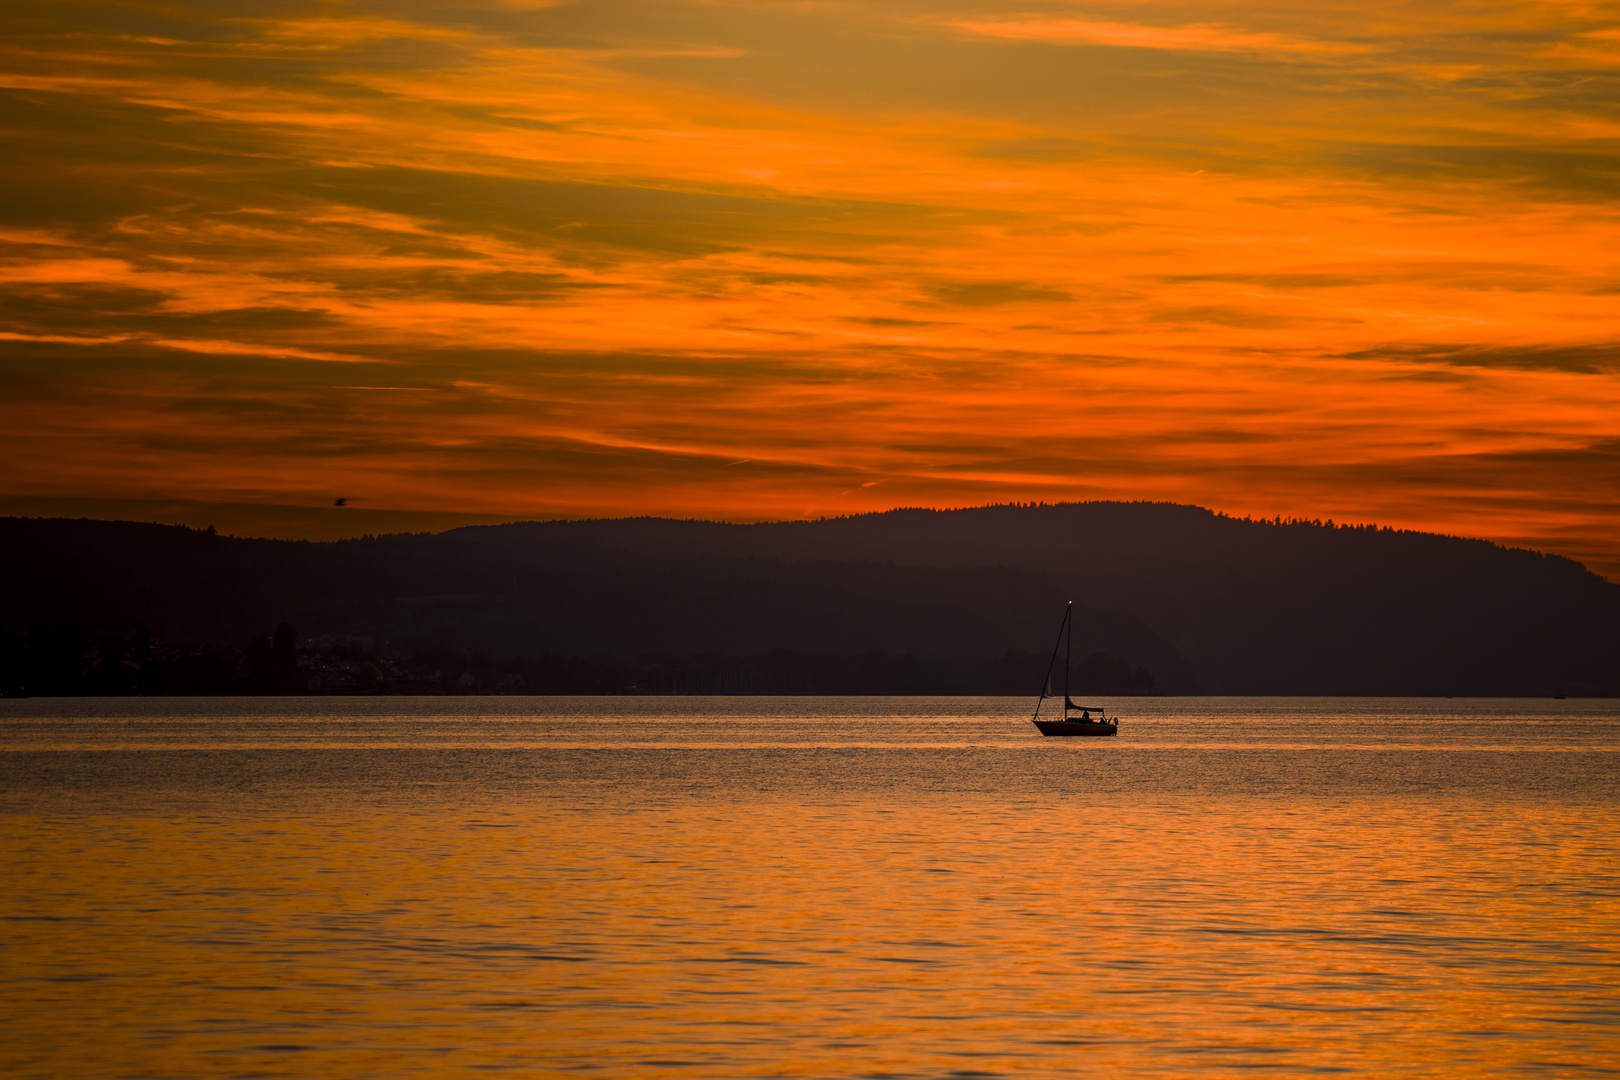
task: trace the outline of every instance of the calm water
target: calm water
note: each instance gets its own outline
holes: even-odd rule
[[[0,702],[0,1072],[16,1077],[577,1075],[963,1077],[1289,1075],[1566,1077],[1620,1072],[1620,702],[1315,699],[1108,700],[1127,718],[1117,739],[1040,739],[1024,700],[791,698],[33,700]]]

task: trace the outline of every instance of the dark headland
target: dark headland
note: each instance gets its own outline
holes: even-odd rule
[[[1087,693],[1610,695],[1620,694],[1620,589],[1567,558],[1442,535],[1307,521],[1249,521],[1171,503],[1001,505],[957,511],[906,510],[821,521],[743,525],[647,518],[515,524],[319,543],[236,538],[177,526],[89,520],[0,518],[0,554],[5,564],[3,686],[5,693],[352,692],[1035,693],[1066,599],[1076,600],[1078,682]]]

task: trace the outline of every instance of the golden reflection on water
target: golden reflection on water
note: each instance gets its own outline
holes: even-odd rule
[[[381,804],[327,796],[240,808],[224,800],[132,816],[61,809],[4,820],[7,995],[28,1020],[6,1037],[12,1076],[456,1075],[509,1068],[533,1075],[1186,1075],[1342,1070],[1361,1075],[1592,1075],[1615,1066],[1620,924],[1614,826],[1593,806],[1389,805],[1160,797],[1128,808],[1072,797],[1044,805],[985,797],[655,800],[629,806],[573,795]]]

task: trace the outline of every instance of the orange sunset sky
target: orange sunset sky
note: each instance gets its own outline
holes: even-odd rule
[[[1373,522],[1483,537],[1565,553],[1620,581],[1620,3],[1162,2],[715,0],[607,2],[75,3],[7,4],[0,32],[0,367],[7,423],[2,513],[135,517],[309,537],[515,518],[651,514],[757,520],[1022,500],[1149,499],[1195,503],[1232,514]]]

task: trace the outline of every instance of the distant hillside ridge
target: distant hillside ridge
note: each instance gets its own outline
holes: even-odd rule
[[[894,511],[827,520],[746,525],[647,518],[526,523],[323,543],[237,539],[177,527],[54,519],[0,519],[0,552],[14,569],[2,612],[7,631],[62,619],[126,634],[139,625],[165,638],[235,642],[287,619],[305,635],[365,636],[391,649],[439,646],[503,653],[557,652],[583,656],[880,652],[972,661],[1013,652],[1045,657],[1066,599],[1081,609],[1075,660],[1100,652],[1150,671],[1159,693],[1395,695],[1611,695],[1620,693],[1620,589],[1568,559],[1481,541],[1398,530],[1236,519],[1177,504],[1096,502]]]
[[[1041,574],[1062,594],[1090,608],[1115,610],[1137,617],[1188,660],[1204,692],[1294,694],[1620,694],[1620,589],[1569,558],[1475,540],[1398,529],[1231,518],[1197,506],[1165,503],[1092,502],[995,506],[958,510],[909,509],[811,522],[741,525],[647,519],[592,520],[468,528],[458,532],[515,532],[580,538],[621,550],[705,553],[744,557],[860,559],[935,567],[1004,566]]]
[[[914,566],[865,560],[799,559],[633,550],[580,536],[534,533],[524,528],[378,537],[323,543],[233,538],[182,527],[82,520],[0,518],[0,556],[26,569],[4,597],[4,629],[13,636],[71,622],[87,642],[107,633],[227,651],[241,668],[246,641],[287,621],[303,639],[364,639],[379,656],[447,648],[496,657],[550,655],[624,666],[635,660],[668,670],[729,672],[720,682],[750,685],[768,673],[767,684],[839,692],[860,687],[903,685],[913,692],[1034,692],[1038,687],[1066,601],[1040,574],[1011,568]],[[1169,693],[1194,692],[1197,678],[1177,651],[1129,614],[1085,608],[1074,641],[1076,665],[1104,654],[1086,670]],[[751,665],[696,663],[705,658],[750,658]],[[873,671],[913,672],[898,682]]]

